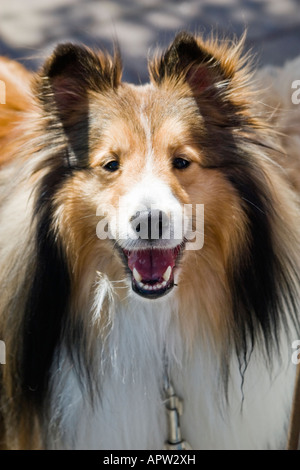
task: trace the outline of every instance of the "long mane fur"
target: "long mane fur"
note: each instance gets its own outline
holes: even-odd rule
[[[1,368],[1,407],[3,432],[10,443],[26,448],[39,446],[40,433],[31,433],[29,429],[38,429],[47,412],[51,374],[63,343],[78,371],[79,381],[90,383],[88,394],[96,390],[93,357],[96,332],[89,330],[85,317],[93,314],[93,299],[86,303],[86,312],[74,312],[74,281],[69,259],[69,248],[57,229],[57,193],[76,172],[87,171],[85,157],[90,147],[87,88],[94,94],[120,86],[121,64],[118,54],[114,57],[93,53],[80,46],[76,54],[70,44],[56,50],[56,60],[50,59],[41,70],[22,85],[24,103],[17,108],[8,101],[9,115],[4,107],[0,107],[0,125],[6,128],[6,134],[0,133],[1,144],[0,201],[1,232],[0,245],[0,339],[5,338],[7,353],[7,365]],[[231,315],[227,330],[223,335],[224,380],[230,375],[228,357],[237,354],[242,378],[245,373],[253,350],[257,345],[271,366],[273,354],[278,354],[280,330],[286,330],[287,338],[291,324],[299,333],[299,210],[297,197],[282,168],[274,162],[278,151],[277,137],[262,116],[263,110],[252,108],[249,74],[241,57],[241,45],[213,41],[205,42],[182,32],[168,50],[149,63],[151,81],[157,86],[168,87],[176,78],[178,88],[188,76],[193,88],[195,76],[191,64],[199,68],[207,66],[215,81],[215,88],[209,91],[205,105],[209,108],[212,97],[220,106],[220,115],[214,116],[219,128],[209,118],[205,124],[208,132],[215,132],[213,141],[201,142],[208,156],[206,168],[218,168],[230,184],[241,203],[247,234],[243,248],[237,251],[226,269],[228,283]],[[58,105],[66,66],[70,73],[79,72],[64,104]],[[81,117],[75,124],[65,110],[73,98],[75,87],[81,96],[81,108],[76,111]],[[114,294],[112,285],[103,288],[103,309],[109,309],[109,296]],[[9,143],[16,137],[18,145]],[[7,422],[15,423],[8,428]],[[90,61],[84,60],[87,53]]]

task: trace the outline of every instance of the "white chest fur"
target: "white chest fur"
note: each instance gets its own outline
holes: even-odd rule
[[[295,368],[291,361],[291,354],[288,343],[282,350],[282,363],[274,363],[273,368],[268,368],[259,352],[253,351],[243,382],[236,357],[232,357],[228,386],[228,402],[226,398],[219,367],[219,358],[207,348],[203,348],[200,341],[189,357],[186,353],[174,312],[174,305],[168,309],[165,303],[159,303],[155,312],[150,304],[129,303],[127,309],[117,311],[109,338],[108,356],[99,360],[99,377],[100,391],[99,400],[92,407],[88,397],[82,391],[66,358],[61,368],[54,376],[54,393],[52,401],[53,421],[59,429],[55,439],[50,439],[52,447],[61,448],[122,450],[127,449],[162,449],[168,434],[163,392],[164,354],[167,355],[170,373],[177,394],[183,398],[184,411],[181,420],[182,435],[194,449],[241,449],[284,448],[293,387]]]

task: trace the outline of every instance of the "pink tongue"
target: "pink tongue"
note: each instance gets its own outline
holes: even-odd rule
[[[144,281],[160,280],[168,267],[170,265],[172,269],[175,265],[176,257],[176,249],[164,250],[152,249],[150,250],[146,250],[127,252],[128,260],[128,265],[131,271],[135,268],[139,273]]]

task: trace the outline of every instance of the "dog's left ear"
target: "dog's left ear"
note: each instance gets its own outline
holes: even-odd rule
[[[172,84],[173,86],[183,82],[187,83],[195,95],[204,95],[211,96],[214,91],[221,87],[225,89],[233,76],[233,70],[230,63],[226,68],[218,56],[213,53],[213,47],[208,47],[196,37],[186,32],[182,32],[177,35],[175,39],[166,51],[161,56],[154,59],[149,65],[149,70],[151,79],[156,85],[163,86]]]

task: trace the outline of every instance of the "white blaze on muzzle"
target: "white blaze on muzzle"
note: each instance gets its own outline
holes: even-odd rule
[[[152,175],[146,175],[136,184],[126,194],[119,198],[119,205],[118,209],[117,220],[111,219],[111,224],[110,229],[113,236],[119,243],[124,248],[130,245],[132,248],[134,244],[140,247],[147,246],[150,242],[154,247],[161,248],[166,247],[170,248],[176,246],[182,242],[184,238],[183,206],[173,194],[168,185],[158,178]]]

